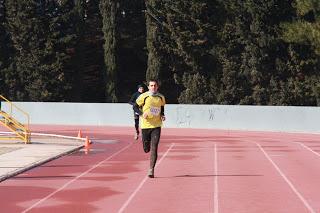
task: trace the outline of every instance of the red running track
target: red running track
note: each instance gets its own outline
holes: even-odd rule
[[[143,153],[141,143],[133,140],[133,128],[115,127],[82,127],[59,126],[33,126],[33,130],[76,136],[80,127],[84,135],[88,135],[94,143],[87,154],[82,150],[55,160],[33,169],[0,183],[1,212],[60,212],[89,212],[168,213],[186,212],[191,213],[235,213],[275,212],[288,213],[320,212],[320,135],[301,134],[205,130],[185,129],[163,129],[159,152],[158,162],[154,179],[146,178],[149,162],[149,155]]]

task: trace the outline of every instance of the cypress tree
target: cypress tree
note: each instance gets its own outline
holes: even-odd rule
[[[79,101],[90,102],[103,102],[105,98],[105,90],[104,77],[105,73],[104,61],[103,42],[104,40],[102,30],[102,19],[99,7],[99,0],[95,0],[87,1],[79,0],[76,5],[79,18],[76,22],[77,24],[77,41],[75,51],[76,49],[76,58],[73,65],[77,68],[77,80],[74,85],[74,93],[79,92]]]
[[[147,40],[148,62],[148,66],[146,74],[146,79],[155,78],[159,80],[161,92],[165,92],[166,98],[167,103],[176,103],[180,92],[179,87],[176,82],[176,78],[174,76],[173,70],[177,70],[174,67],[178,66],[179,63],[168,49],[171,41],[170,36],[170,28],[166,17],[168,12],[165,7],[165,2],[157,0],[153,0],[149,1],[146,1],[146,21],[147,35],[146,42]]]
[[[5,24],[5,7],[4,0],[0,0],[0,94],[2,94],[4,93],[5,85],[5,76],[4,69],[6,68],[7,64],[7,54],[8,54],[6,46],[6,37],[7,35],[4,24]]]
[[[148,61],[148,66],[146,74],[146,78],[147,80],[151,78],[155,79],[159,79],[161,82],[160,76],[163,60],[161,52],[159,49],[161,42],[159,42],[159,35],[161,32],[162,24],[157,18],[155,12],[159,6],[161,2],[162,1],[156,0],[149,0],[151,1],[146,1],[146,19],[147,39]]]
[[[73,66],[74,59],[76,55],[76,49],[75,49],[78,39],[77,28],[79,17],[74,1],[62,1],[58,2],[54,1],[48,1],[42,5],[43,9],[42,17],[46,17],[47,30],[49,32],[45,36],[45,47],[43,50],[45,58],[51,58],[51,61],[42,61],[42,70],[47,70],[48,76],[47,84],[46,86],[52,95],[48,100],[53,101],[72,101],[74,98],[71,93],[75,76],[77,74],[77,70]]]
[[[141,83],[145,81],[147,65],[146,36],[145,6],[144,0],[121,0],[119,6],[118,13],[119,13],[117,21],[118,37],[117,41],[118,74],[118,78],[121,79],[122,84],[128,85],[125,87],[121,87],[118,91],[118,102],[128,102],[131,96],[133,91],[136,91],[136,86]]]
[[[13,96],[16,100],[39,101],[63,101],[67,99],[71,86],[71,81],[70,79],[73,74],[71,69],[67,69],[72,53],[71,47],[75,36],[72,32],[72,28],[69,27],[72,20],[70,15],[74,6],[72,1],[61,1],[57,2],[53,1],[24,1],[20,0],[16,1],[9,0],[6,4],[8,15],[8,28],[15,52],[12,67],[13,71],[12,76],[8,76],[10,90]]]
[[[38,47],[43,44],[43,40],[41,39],[40,32],[38,32],[40,26],[39,21],[35,16],[36,10],[36,3],[31,1],[26,2],[21,0],[10,0],[6,2],[7,16],[8,28],[15,52],[13,60],[13,65],[15,72],[10,75],[12,76],[7,76],[9,82],[8,87],[10,91],[11,95],[14,100],[29,100],[30,95],[27,89],[32,87],[32,82],[38,78],[39,69],[38,68],[40,64],[38,54]]]
[[[0,69],[1,71],[4,67],[6,55],[5,57],[5,43],[6,33],[4,25],[5,23],[5,9],[4,0],[0,0]]]
[[[106,102],[118,102],[117,95],[117,38],[117,27],[116,23],[118,11],[117,5],[117,1],[113,0],[101,0],[100,4],[100,8],[103,24],[102,30],[104,35],[104,54],[105,70],[106,68],[105,75],[105,94]]]

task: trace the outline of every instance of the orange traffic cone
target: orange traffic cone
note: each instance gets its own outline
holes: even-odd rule
[[[86,136],[85,144],[84,145],[85,147],[89,147],[90,143],[90,139],[89,141],[88,136]]]
[[[80,129],[78,132],[78,136],[76,137],[81,138],[82,138],[82,133]]]

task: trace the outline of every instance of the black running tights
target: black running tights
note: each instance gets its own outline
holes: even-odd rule
[[[142,134],[143,148],[145,153],[147,153],[151,151],[150,156],[150,169],[152,169],[155,167],[158,155],[158,146],[160,139],[161,132],[161,128],[159,127],[156,128],[142,129]]]

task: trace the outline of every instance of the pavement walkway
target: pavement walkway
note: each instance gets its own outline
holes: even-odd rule
[[[25,144],[19,141],[10,141],[0,140],[0,182],[18,174],[52,160],[82,148],[84,144],[82,140],[68,139],[64,138],[50,137],[32,137],[30,144]]]

